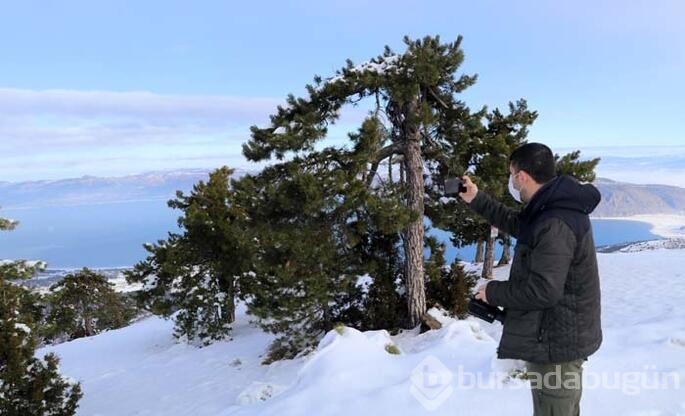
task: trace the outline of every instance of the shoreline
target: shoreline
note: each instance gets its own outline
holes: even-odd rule
[[[685,239],[685,215],[667,214],[640,214],[626,217],[591,217],[591,219],[600,220],[626,220],[646,223],[651,226],[650,232],[662,238],[667,238]]]

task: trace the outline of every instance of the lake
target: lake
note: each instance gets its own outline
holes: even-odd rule
[[[5,209],[0,210],[0,216],[19,220],[20,224],[14,231],[0,233],[0,259],[39,259],[47,262],[49,268],[78,268],[82,267],[101,268],[130,266],[146,257],[146,252],[142,246],[143,243],[165,239],[168,231],[177,229],[176,220],[180,213],[166,207],[166,201],[157,201],[110,203],[106,204],[17,210]]]
[[[176,220],[180,213],[166,207],[166,201],[157,200],[64,207],[25,209],[0,209],[0,216],[19,220],[20,224],[15,231],[0,233],[0,259],[33,259],[47,261],[49,268],[78,268],[82,267],[103,268],[131,266],[147,256],[141,244],[166,238],[168,231],[177,230]],[[651,226],[646,223],[623,220],[607,220],[594,219],[593,224],[596,246],[656,239],[660,238],[650,233]],[[475,254],[475,246],[461,248],[449,247],[446,254],[448,262],[457,257],[466,261],[472,261]],[[433,230],[433,234],[449,245],[447,233]],[[501,247],[496,255],[501,256]]]
[[[641,241],[660,239],[662,237],[652,234],[650,231],[652,227],[649,223],[627,220],[622,220],[592,219],[593,233],[596,247]],[[461,248],[451,247],[449,240],[449,235],[445,232],[438,230],[432,230],[431,234],[436,235],[440,240],[445,242],[448,246],[446,252],[446,259],[449,263],[456,257],[466,261],[474,261],[476,249],[475,245],[466,246]],[[499,244],[496,250],[496,260],[502,255],[502,248]]]

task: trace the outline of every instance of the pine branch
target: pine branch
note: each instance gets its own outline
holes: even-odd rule
[[[429,95],[433,97],[437,102],[439,104],[444,108],[448,110],[451,108],[451,107],[446,104],[435,92],[432,88],[429,88],[428,91]]]
[[[424,140],[428,145],[426,149],[426,153],[431,153],[431,155],[435,159],[442,165],[449,168],[449,159],[441,152],[439,147],[435,141],[427,134],[424,132],[420,132]]]
[[[403,154],[403,150],[402,146],[398,143],[393,143],[381,149],[376,153],[376,157],[372,162],[372,166],[367,179],[367,186],[371,186],[374,179],[377,173],[378,167],[381,162],[387,158],[395,154]]]

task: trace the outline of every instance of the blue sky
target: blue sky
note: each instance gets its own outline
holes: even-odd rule
[[[447,41],[462,35],[466,58],[462,71],[479,76],[479,82],[462,96],[471,108],[505,106],[508,101],[523,98],[541,115],[531,131],[530,140],[544,141],[555,149],[579,148],[591,156],[626,158],[626,145],[633,149],[629,157],[676,156],[675,170],[664,172],[667,182],[685,181],[685,134],[684,106],[685,81],[685,3],[678,1],[494,1],[256,1],[42,1],[4,2],[0,19],[0,182],[93,175],[122,175],[144,171],[186,167],[247,166],[239,151],[251,124],[263,124],[288,93],[302,94],[314,75],[330,76],[349,58],[359,63],[379,54],[386,44],[401,52],[402,38],[438,34]],[[599,172],[621,177],[618,171],[603,171]],[[629,167],[624,163],[613,163],[616,169]]]

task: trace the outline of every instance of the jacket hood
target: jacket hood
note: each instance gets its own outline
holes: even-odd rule
[[[572,177],[568,175],[563,175],[555,178],[541,187],[523,211],[530,216],[534,215],[536,212],[551,209],[563,209],[581,212],[585,214],[589,214],[594,211],[601,199],[601,195],[597,188],[591,184],[582,184]]]

